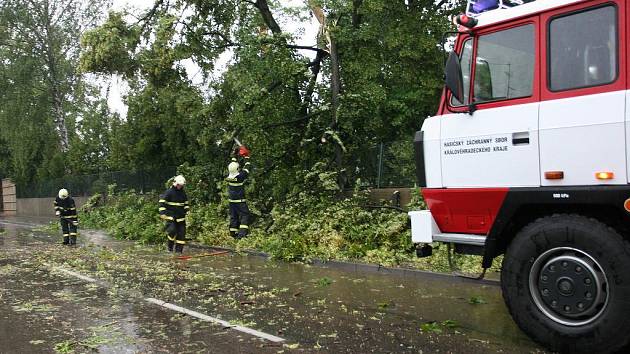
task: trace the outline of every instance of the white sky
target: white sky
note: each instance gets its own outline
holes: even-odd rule
[[[295,44],[315,46],[317,33],[319,27],[316,19],[312,15],[309,21],[301,23],[285,18],[276,18],[280,24],[284,31],[292,33],[301,33],[301,35]],[[105,88],[109,84],[111,85],[108,100],[108,105],[112,111],[118,112],[122,117],[126,117],[127,113],[127,107],[123,101],[123,96],[128,93],[128,86],[124,80],[119,77],[115,76],[111,78],[109,83],[104,83]],[[153,6],[154,0],[113,0],[113,5],[110,9],[119,11],[125,8],[145,10]],[[201,87],[203,75],[201,75],[199,67],[191,60],[186,60],[182,62],[187,71],[188,77],[193,83]],[[216,78],[224,71],[231,58],[231,54],[226,54],[218,59],[215,71],[212,76]],[[280,0],[284,6],[297,7],[304,5],[304,0]],[[314,56],[314,51],[304,51],[303,55]]]

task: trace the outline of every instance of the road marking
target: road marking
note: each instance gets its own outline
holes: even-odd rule
[[[191,310],[169,303],[163,301],[158,299],[152,298],[145,298],[145,301],[170,309],[174,311],[186,314],[208,322],[213,322],[232,329],[255,336],[274,342],[281,342],[285,341],[285,339],[269,334],[252,329],[247,327],[236,325],[232,325],[227,321],[216,318]]]
[[[17,226],[34,228],[38,227],[47,226],[44,224],[35,224],[31,223],[23,222],[12,221],[0,220],[0,224],[5,225]]]
[[[283,342],[285,339],[266,333],[262,332],[246,327],[237,325],[233,325],[226,321],[216,318],[166,302],[155,298],[144,298],[144,300],[154,304],[174,311],[186,314],[205,321],[214,323],[245,333],[261,338],[274,342]],[[73,271],[62,268],[54,267],[53,269],[58,271],[75,277],[88,282],[103,284],[98,280]]]
[[[85,281],[90,282],[96,283],[99,282],[95,279],[87,276],[85,276],[79,273],[62,268],[54,268],[55,270],[68,274]]]

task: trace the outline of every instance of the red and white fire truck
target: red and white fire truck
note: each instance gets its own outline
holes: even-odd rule
[[[630,72],[628,64],[630,52],[626,37],[630,28],[630,0],[469,0],[468,14],[457,17],[458,29],[453,51],[446,62],[446,84],[436,116],[427,118],[414,140],[417,178],[429,210],[410,212],[413,242],[423,244],[440,241],[454,244],[457,252],[483,255],[483,267],[488,268],[496,256],[504,254],[501,275],[501,284],[507,307],[520,328],[536,340],[554,350],[576,352],[610,352],[626,347],[630,342]]]

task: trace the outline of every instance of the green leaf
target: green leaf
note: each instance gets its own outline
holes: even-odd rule
[[[450,329],[454,329],[459,327],[459,323],[457,321],[453,320],[446,320],[441,323],[442,326]]]
[[[486,304],[487,302],[483,297],[476,295],[470,298],[468,302],[471,304],[476,304],[474,305],[481,304]]]
[[[439,323],[434,321],[430,321],[432,322],[428,322],[421,324],[420,328],[421,332],[426,333],[430,333],[441,334],[442,332],[442,328],[441,328]]]

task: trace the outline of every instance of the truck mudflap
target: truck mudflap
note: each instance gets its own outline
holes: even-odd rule
[[[437,224],[430,210],[422,210],[418,211],[410,211],[408,212],[411,222],[412,243],[423,243],[442,242],[475,246],[484,246],[486,239],[486,235],[449,233],[442,233]]]

